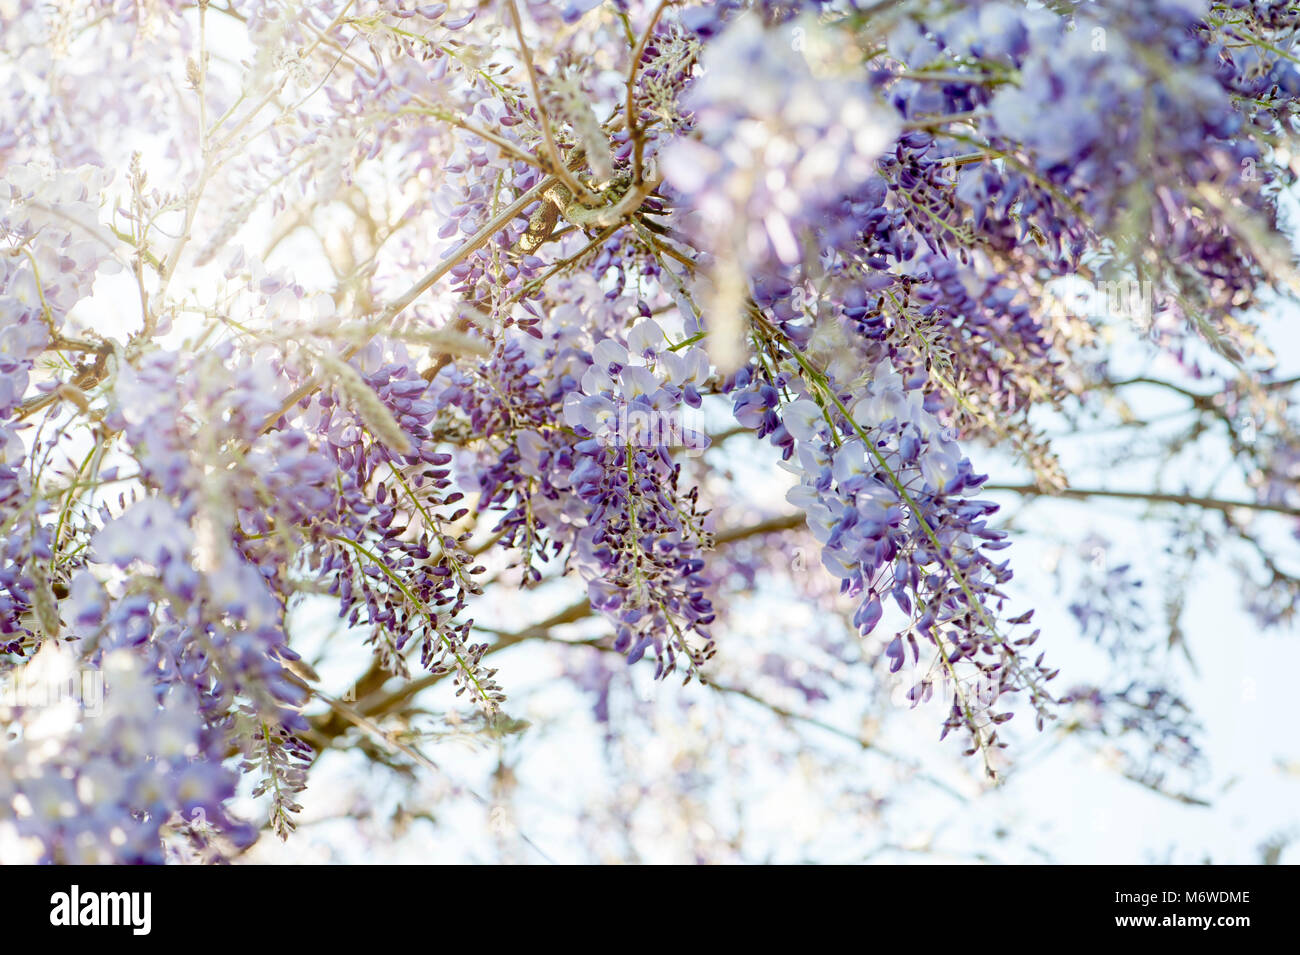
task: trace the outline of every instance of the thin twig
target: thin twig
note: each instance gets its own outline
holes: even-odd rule
[[[636,114],[634,103],[635,86],[641,60],[649,40],[669,0],[660,0],[647,27],[633,52],[627,83],[626,114],[626,124],[629,136],[633,142],[634,153],[632,167],[634,185],[642,182],[642,166],[644,139]]]
[[[570,172],[561,158],[553,137],[548,116],[544,105],[532,55],[524,36],[521,18],[515,0],[508,0],[508,5],[513,21],[538,113],[539,122],[552,168],[551,173],[560,179],[580,201],[594,200],[594,196]]]
[[[1019,494],[1030,497],[1055,497],[1078,500],[1097,497],[1173,504],[1194,507],[1228,513],[1240,509],[1281,514],[1290,517],[1300,517],[1300,508],[1279,504],[1218,499],[1188,494],[1179,494],[1163,492],[1147,492],[1094,488],[1067,488],[1063,490],[1047,492],[1035,485],[985,484],[981,489],[987,491],[1001,491]]]

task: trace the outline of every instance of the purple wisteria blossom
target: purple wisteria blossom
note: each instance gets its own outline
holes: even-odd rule
[[[1299,376],[1262,315],[1299,281],[1284,214],[1296,176],[1300,11],[1275,0],[1150,0],[1063,4],[742,0],[700,3],[565,1],[52,5],[16,0],[0,4],[0,684],[0,859],[58,863],[231,861],[257,845],[260,830],[287,839],[316,795],[309,784],[342,751],[488,807],[497,837],[533,722],[589,709],[603,755],[634,780],[675,737],[655,722],[679,706],[694,727],[717,699],[832,733],[814,707],[861,717],[849,737],[872,759],[893,679],[914,676],[901,709],[939,703],[932,730],[980,761],[972,786],[991,785],[1026,749],[1020,723],[1107,751],[1125,776],[1161,793],[1197,765],[1197,722],[1157,651],[1187,648],[1181,618],[1206,556],[1220,554],[1261,626],[1289,625],[1300,593],[1300,426],[1293,406]],[[1006,503],[1055,495],[1067,506],[1139,503],[1158,557],[1095,563],[1099,528],[1037,527]],[[741,752],[725,719],[714,743],[674,754],[669,776],[693,801],[689,839],[726,841],[694,811],[729,801],[714,755]],[[489,800],[425,753],[451,737],[497,759]],[[1051,567],[1080,633],[1033,620],[1024,563]],[[580,810],[615,833],[663,787],[640,780]],[[1053,683],[1070,635],[1106,648],[1112,672]],[[406,803],[383,809],[399,825],[442,819]],[[1149,416],[1134,390],[1151,389],[1180,408]],[[1087,307],[1055,290],[1070,282],[1094,290]],[[1120,449],[1081,444],[1102,429]],[[651,682],[683,676],[680,698]]]

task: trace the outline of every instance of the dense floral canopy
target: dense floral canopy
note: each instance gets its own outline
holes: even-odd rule
[[[944,696],[943,735],[993,777],[1009,719],[1050,727],[1068,713],[1080,733],[1134,731],[1175,765],[1195,757],[1191,724],[1172,690],[1135,672],[1109,687],[1058,676],[1012,583],[1016,549],[987,486],[990,459],[1015,463],[1021,494],[1076,495],[1044,422],[1108,413],[1139,380],[1113,348],[1115,324],[1137,329],[1129,345],[1174,367],[1205,435],[1214,428],[1242,492],[1231,501],[1170,491],[1163,502],[1217,514],[1214,539],[1246,546],[1240,585],[1262,626],[1289,622],[1300,581],[1285,571],[1286,535],[1265,536],[1250,517],[1300,518],[1300,448],[1293,396],[1255,316],[1299,287],[1278,210],[1290,184],[1300,78],[1300,9],[1268,0],[677,2],[626,0],[316,0],[0,2],[0,671],[10,692],[0,700],[0,856],[48,861],[160,861],[180,851],[230,859],[259,832],[231,807],[243,772],[269,807],[269,828],[287,837],[317,754],[350,734],[396,747],[395,761],[428,761],[382,725],[426,687],[454,687],[455,723],[509,734],[514,688],[493,654],[591,616],[598,663],[563,669],[607,724],[616,663],[747,695],[774,673],[812,702],[874,673],[915,671],[914,701]],[[846,616],[844,631],[747,647],[732,609],[781,571],[804,599]],[[328,601],[371,661],[345,696],[299,657],[298,608]],[[1075,606],[1085,633],[1119,639],[1108,608],[1128,598],[1130,568],[1108,568]],[[553,588],[572,601],[524,630],[476,624],[522,592]],[[746,468],[783,475],[789,507],[770,507],[750,493]],[[73,692],[54,707],[16,690],[96,684],[104,697]]]

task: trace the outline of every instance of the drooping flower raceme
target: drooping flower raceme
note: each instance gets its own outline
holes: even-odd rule
[[[680,655],[691,670],[702,665],[713,649],[708,626],[714,615],[704,591],[702,552],[711,542],[698,502],[698,489],[680,490],[681,464],[674,461],[673,450],[703,451],[709,439],[689,421],[689,412],[701,404],[699,390],[709,375],[708,359],[698,346],[673,352],[659,324],[649,318],[632,327],[625,346],[608,338],[597,343],[579,389],[565,398],[564,416],[582,439],[574,447],[574,467],[568,479],[574,493],[592,507],[573,545],[579,571],[586,579],[592,605],[617,621],[615,648],[627,652],[632,663],[652,648],[660,672],[672,672]],[[690,631],[701,637],[703,646],[691,645]]]

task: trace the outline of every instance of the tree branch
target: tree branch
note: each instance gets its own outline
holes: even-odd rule
[[[494,217],[438,265],[427,273],[387,307],[370,325],[365,340],[348,346],[340,355],[341,360],[347,361],[364,348],[369,340],[386,328],[396,316],[461,262],[484,245],[530,204],[542,196],[555,182],[554,177],[545,177],[509,206]],[[293,391],[278,411],[267,418],[261,429],[263,433],[270,430],[281,417],[292,409],[298,402],[321,386],[322,382],[314,377]]]
[[[1240,509],[1281,514],[1290,517],[1300,517],[1300,509],[1279,504],[1225,500],[1194,495],[1162,492],[1146,492],[1096,488],[1092,489],[1072,488],[1046,493],[1034,484],[984,484],[982,490],[1011,492],[1032,498],[1042,496],[1081,500],[1092,498],[1111,498],[1190,506],[1227,513]]]

